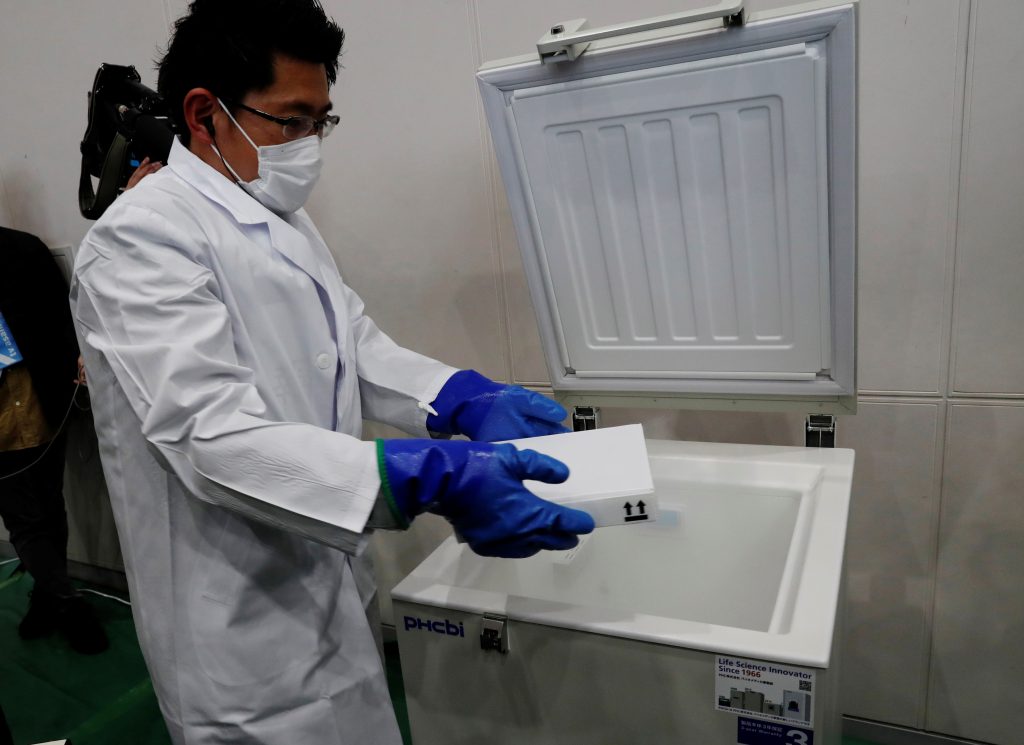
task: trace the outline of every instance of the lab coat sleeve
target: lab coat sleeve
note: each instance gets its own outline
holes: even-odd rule
[[[269,420],[251,370],[239,363],[235,350],[231,320],[213,273],[194,255],[196,239],[145,207],[123,205],[124,214],[89,233],[77,268],[71,304],[88,357],[97,354],[110,367],[138,419],[141,432],[161,463],[196,497],[354,554],[362,550],[364,526],[381,487],[374,444],[312,425]]]
[[[426,426],[427,411],[419,405],[432,403],[447,380],[458,370],[400,346],[378,328],[372,319],[365,314],[363,302],[356,293],[346,286],[346,303],[355,343],[355,353],[364,418],[387,424],[418,437],[430,436]]]

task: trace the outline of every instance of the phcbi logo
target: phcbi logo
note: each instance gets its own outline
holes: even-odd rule
[[[465,636],[464,625],[462,621],[456,625],[446,619],[440,620],[423,619],[410,616],[404,616],[404,629],[407,631],[418,630],[432,632],[441,635],[463,637]]]

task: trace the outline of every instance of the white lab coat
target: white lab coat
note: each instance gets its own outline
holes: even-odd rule
[[[351,568],[365,547],[363,529],[380,487],[375,445],[358,441],[363,416],[426,437],[425,414],[416,404],[432,401],[455,369],[397,346],[364,315],[361,299],[344,285],[329,251],[304,210],[281,220],[175,141],[166,167],[118,199],[88,233],[77,256],[71,299],[88,375],[103,465],[119,533],[141,645],[174,743],[192,745],[257,743],[394,745],[401,742],[365,609]]]

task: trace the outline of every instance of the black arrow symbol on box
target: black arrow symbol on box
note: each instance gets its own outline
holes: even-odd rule
[[[625,522],[629,522],[645,520],[649,520],[649,515],[645,513],[646,504],[642,500],[637,503],[638,512],[637,516],[632,514],[633,506],[630,502],[626,502],[623,506],[626,512]]]

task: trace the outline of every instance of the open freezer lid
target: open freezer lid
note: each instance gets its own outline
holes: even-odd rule
[[[484,65],[478,78],[514,221],[555,395],[567,403],[619,403],[741,408],[794,407],[804,410],[849,411],[855,409],[856,75],[856,4],[837,6],[810,5],[751,16],[742,26],[709,22],[594,41],[578,59],[553,64],[536,55]]]

